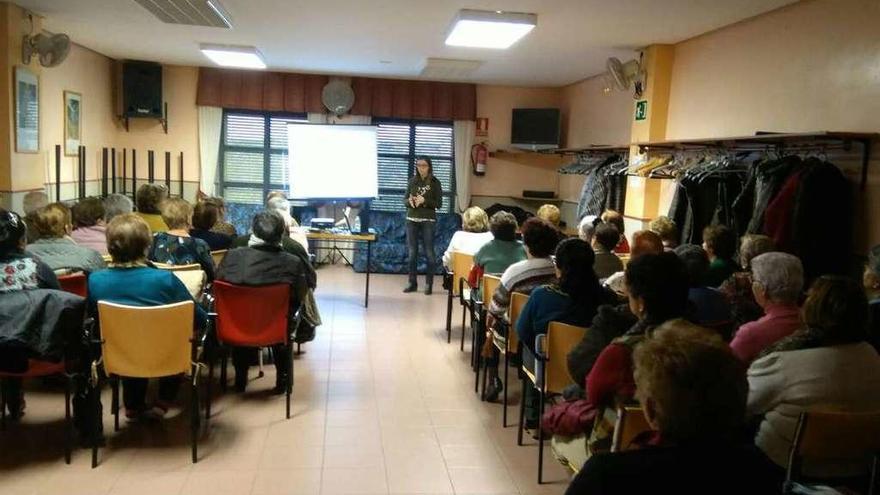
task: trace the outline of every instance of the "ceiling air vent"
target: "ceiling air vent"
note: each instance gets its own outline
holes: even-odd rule
[[[160,21],[170,24],[228,28],[232,28],[231,19],[218,0],[134,0],[157,17]]]
[[[448,59],[440,58],[427,58],[420,74],[423,77],[427,79],[444,80],[458,80],[466,78],[472,74],[482,63],[481,61]]]

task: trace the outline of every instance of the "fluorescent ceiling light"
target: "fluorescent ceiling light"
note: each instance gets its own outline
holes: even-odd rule
[[[459,11],[454,19],[446,40],[445,45],[483,48],[502,49],[508,48],[531,31],[536,25],[538,17],[534,14],[504,12],[500,11],[481,11],[464,9]]]
[[[267,67],[260,53],[255,47],[243,46],[218,45],[202,44],[200,48],[203,53],[210,59],[218,65],[225,67],[231,67],[257,69],[264,69]]]

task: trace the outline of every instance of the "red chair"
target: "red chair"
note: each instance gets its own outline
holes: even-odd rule
[[[65,362],[54,363],[40,360],[28,359],[28,369],[22,373],[0,372],[0,382],[9,379],[22,379],[37,378],[61,374],[66,376],[65,373],[66,369]],[[71,399],[72,381],[68,378],[65,388],[65,426],[66,430],[64,450],[65,462],[70,465],[71,459],[71,444],[72,432],[71,409]],[[6,406],[7,398],[5,394],[5,387],[0,386],[0,429],[5,429],[6,423]]]
[[[62,291],[75,294],[85,298],[88,298],[88,293],[87,278],[85,274],[80,272],[70,274],[57,277]]]
[[[213,286],[216,336],[219,343],[236,346],[253,347],[265,347],[282,343],[290,350],[292,346],[288,326],[288,317],[290,290],[289,284],[280,284],[261,286],[247,286],[237,285],[222,281],[214,281]],[[287,365],[289,379],[286,392],[286,417],[290,419],[290,404],[293,382],[293,365],[291,352],[291,358]],[[213,379],[213,369],[214,359],[210,361],[208,384],[208,397],[206,411],[206,419],[210,417],[210,386]]]

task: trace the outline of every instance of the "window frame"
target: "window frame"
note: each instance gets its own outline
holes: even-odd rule
[[[218,158],[219,188],[219,197],[224,197],[226,187],[258,190],[257,183],[230,181],[225,181],[225,155],[227,151],[235,152],[256,153],[261,148],[244,146],[226,145],[227,123],[227,115],[232,114],[264,117],[264,131],[262,151],[263,157],[263,180],[261,185],[262,191],[261,197],[265,198],[271,190],[288,190],[288,184],[279,184],[271,183],[271,155],[282,155],[290,152],[277,148],[273,149],[271,145],[271,122],[273,118],[281,118],[300,119],[304,122],[308,122],[308,113],[259,111],[243,109],[224,108],[222,119]]]
[[[449,128],[452,134],[451,153],[448,158],[451,166],[450,190],[444,190],[442,196],[447,199],[447,208],[441,208],[440,211],[446,213],[454,213],[457,181],[455,165],[455,144],[454,121],[417,119],[385,118],[373,118],[371,124],[377,126],[382,124],[397,125],[407,125],[409,129],[409,154],[391,153],[377,153],[377,158],[384,157],[407,160],[407,169],[406,174],[407,182],[412,178],[415,172],[415,162],[418,157],[427,157],[433,160],[439,159],[446,160],[447,156],[420,154],[416,154],[416,127],[423,126]],[[379,183],[378,195],[390,196],[399,195],[402,203],[407,189],[391,188],[383,188],[381,184],[383,178],[379,177]]]

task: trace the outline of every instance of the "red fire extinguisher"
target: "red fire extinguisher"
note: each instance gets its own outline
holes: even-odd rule
[[[488,149],[485,145],[485,143],[480,143],[472,146],[471,153],[471,163],[475,176],[485,176],[487,159],[489,154]]]

